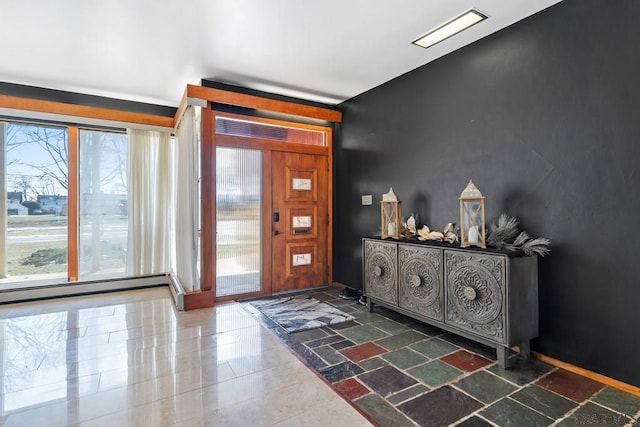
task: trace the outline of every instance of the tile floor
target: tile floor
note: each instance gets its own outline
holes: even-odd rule
[[[338,289],[328,288],[312,295],[356,316],[355,321],[324,328],[288,334],[245,304],[226,303],[210,309],[176,312],[167,288],[150,289],[0,306],[0,425],[5,426],[202,426],[367,426],[367,418],[380,426],[546,426],[603,425],[640,427],[640,398],[540,362],[524,363],[512,370],[499,370],[491,349],[379,307],[371,314],[363,306],[337,298]]]
[[[309,293],[314,297],[333,305],[353,315],[357,320],[337,325],[289,334],[247,304],[242,304],[315,371],[330,383],[336,392],[364,412],[373,421],[381,426],[512,426],[516,427],[539,426],[627,426],[640,427],[640,398],[594,381],[538,361],[523,362],[516,357],[514,369],[504,370],[497,366],[495,350],[377,306],[373,313],[355,302],[338,299],[338,289],[332,288]],[[340,422],[340,426],[348,426],[348,422]]]
[[[220,304],[213,308],[184,312],[175,311],[168,288],[150,289],[0,306],[0,426],[202,426],[364,426],[371,425],[360,413],[308,368],[253,316],[236,303]]]

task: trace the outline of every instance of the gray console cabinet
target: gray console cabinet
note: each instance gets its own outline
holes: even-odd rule
[[[537,257],[511,257],[502,253],[475,249],[464,249],[426,243],[409,243],[368,238],[363,240],[363,264],[364,292],[371,310],[374,304],[379,304],[425,322],[496,348],[499,365],[503,368],[508,367],[509,349],[517,344],[523,357],[529,357],[530,340],[538,336],[538,302]]]

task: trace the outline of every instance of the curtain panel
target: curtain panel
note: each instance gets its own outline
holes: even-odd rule
[[[199,175],[199,163],[198,148],[199,144],[197,119],[194,107],[188,106],[176,130],[176,141],[175,218],[174,238],[176,254],[175,274],[186,292],[200,291],[200,280],[198,266],[199,240],[199,187],[198,183]]]
[[[127,167],[128,171],[128,238],[126,271],[127,275],[136,275],[164,273],[170,271],[170,247],[171,243],[170,226],[171,198],[171,135],[167,132],[127,129],[128,141]]]

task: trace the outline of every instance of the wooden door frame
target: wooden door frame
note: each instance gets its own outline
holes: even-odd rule
[[[246,148],[260,150],[267,154],[263,156],[263,191],[262,212],[263,218],[262,231],[263,235],[262,248],[263,260],[270,260],[263,263],[261,278],[271,277],[271,221],[267,220],[271,215],[271,151],[278,151],[327,156],[328,173],[327,192],[328,213],[327,238],[327,268],[328,280],[332,281],[333,273],[332,263],[333,249],[333,185],[332,128],[328,126],[311,125],[281,120],[227,113],[211,109],[203,110],[202,121],[202,140],[201,155],[202,171],[201,194],[201,255],[202,287],[197,299],[193,299],[187,308],[205,307],[217,302],[233,300],[235,296],[215,297],[216,265],[216,164],[215,153],[217,147]],[[215,117],[222,117],[310,130],[322,131],[325,135],[326,146],[318,146],[248,137],[221,135],[215,133]],[[272,293],[270,287],[267,294],[265,289],[257,293],[243,294],[247,297],[264,295]]]

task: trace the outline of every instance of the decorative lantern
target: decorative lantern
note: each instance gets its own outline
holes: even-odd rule
[[[401,211],[400,202],[391,187],[389,192],[383,195],[382,201],[380,202],[381,206],[381,239],[390,238],[400,238],[402,224],[401,219]]]
[[[459,199],[460,203],[460,247],[476,246],[482,248],[486,248],[485,237],[485,221],[484,198],[476,186],[470,181],[467,186],[461,194]]]

